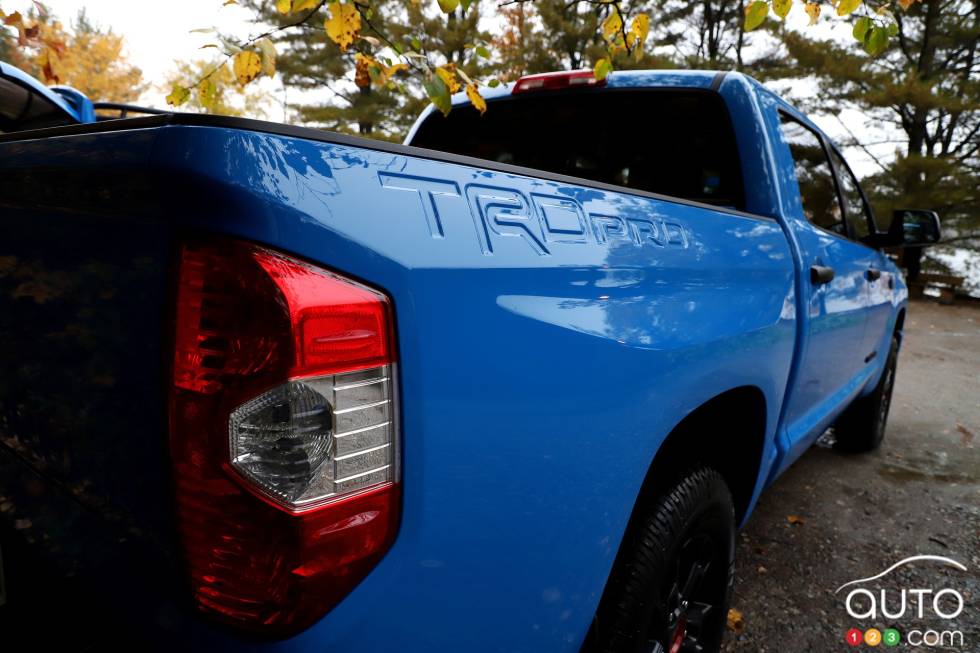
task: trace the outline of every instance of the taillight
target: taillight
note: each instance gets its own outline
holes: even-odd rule
[[[193,596],[200,609],[242,626],[286,633],[306,627],[334,606],[370,571],[393,541],[399,516],[397,431],[394,398],[392,318],[388,298],[372,289],[295,259],[243,242],[211,240],[182,246],[177,291],[175,353],[170,418],[178,522]]]
[[[511,92],[515,94],[546,90],[556,90],[582,87],[601,86],[606,83],[606,79],[598,80],[594,75],[592,70],[577,70],[573,71],[545,73],[523,76],[515,84]]]

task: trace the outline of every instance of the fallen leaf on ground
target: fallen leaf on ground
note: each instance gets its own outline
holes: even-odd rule
[[[958,421],[957,420],[956,425],[957,431],[961,433],[962,437],[962,445],[970,447],[975,436],[973,432],[967,427]]]
[[[758,573],[763,574],[767,573],[768,569],[764,566],[760,565],[757,569]]]
[[[733,608],[728,610],[727,621],[727,625],[728,629],[738,634],[744,633],[745,625],[743,616],[741,612]]]
[[[796,515],[788,515],[786,519],[792,525],[801,525],[805,524],[805,520],[801,517]]]

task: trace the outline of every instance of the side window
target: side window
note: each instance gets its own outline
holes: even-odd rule
[[[863,241],[870,233],[873,219],[861,193],[857,180],[841,156],[835,151],[831,149],[831,156],[836,166],[840,183],[840,188],[845,207],[845,212],[849,233],[852,238]]]
[[[813,224],[839,234],[844,234],[843,216],[832,169],[821,141],[815,132],[784,114],[780,114],[782,135],[790,150],[794,163],[795,171],[800,190],[804,214],[807,220]]]

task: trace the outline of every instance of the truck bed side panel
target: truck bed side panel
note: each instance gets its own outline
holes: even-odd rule
[[[391,552],[354,593],[312,630],[282,645],[291,650],[347,649],[388,650],[394,640],[413,650],[453,649],[470,642],[486,650],[577,650],[589,625],[641,482],[661,440],[693,408],[725,390],[747,384],[761,388],[769,403],[769,439],[785,387],[794,339],[793,268],[786,239],[775,221],[441,161],[417,149],[417,156],[227,129],[169,126],[159,139],[154,159],[164,183],[187,192],[181,208],[185,220],[288,250],[384,289],[394,298],[398,334],[403,440],[404,513],[402,530]]]

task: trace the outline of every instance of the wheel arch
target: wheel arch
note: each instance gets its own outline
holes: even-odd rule
[[[906,318],[906,307],[902,306],[898,312],[895,323],[894,331],[894,335],[898,340],[900,347],[903,339],[905,316]]]
[[[636,528],[659,495],[667,490],[696,466],[708,466],[720,473],[731,491],[735,512],[735,524],[741,523],[750,508],[761,469],[766,438],[767,406],[764,392],[756,386],[741,386],[726,391],[709,399],[690,412],[674,426],[654,455],[638,494],[609,577],[613,578],[622,561],[624,553],[635,536]],[[597,623],[593,621],[582,649],[582,653],[594,653]],[[608,578],[599,606],[608,601],[609,583]]]
[[[654,497],[688,468],[700,464],[715,468],[723,477],[731,490],[736,512],[736,523],[740,523],[748,512],[760,472],[766,433],[767,409],[766,399],[762,390],[755,386],[739,386],[711,398],[686,415],[671,431],[658,449],[645,477],[630,520]]]

